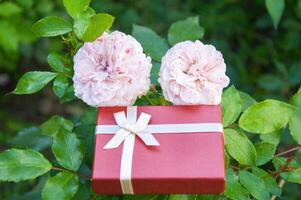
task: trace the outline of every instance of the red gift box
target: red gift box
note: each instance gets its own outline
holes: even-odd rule
[[[219,105],[199,105],[195,106],[150,106],[128,107],[99,107],[95,141],[95,148],[92,179],[92,187],[95,192],[101,194],[122,194],[126,193],[141,194],[216,194],[224,192],[225,186],[225,175],[224,152],[223,135],[222,130],[221,109]],[[132,158],[125,152],[125,141],[116,148],[110,149],[103,149],[114,137],[113,132],[117,132],[121,128],[116,125],[116,120],[113,114],[123,112],[128,114],[130,108],[134,108],[138,119],[142,112],[150,115],[151,118],[147,126],[155,139],[159,142],[159,146],[148,146],[136,135],[133,141],[134,145],[132,148]],[[110,134],[99,134],[101,128],[108,126],[112,129]],[[124,170],[128,171],[130,178],[129,180],[123,180],[122,174]],[[132,191],[125,191],[123,184],[129,183]],[[170,130],[163,129],[160,133],[161,125],[169,127]],[[130,164],[129,166],[124,166],[123,162]],[[194,129],[197,125],[197,130],[190,131],[190,129]]]

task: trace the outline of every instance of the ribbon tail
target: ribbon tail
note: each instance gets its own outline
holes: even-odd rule
[[[144,145],[151,146],[158,146],[160,145],[158,141],[156,139],[151,133],[147,132],[142,132],[144,133],[140,133],[136,135],[146,144]]]
[[[118,147],[126,138],[130,133],[130,132],[123,129],[120,129],[113,137],[104,147],[104,149],[113,149]]]

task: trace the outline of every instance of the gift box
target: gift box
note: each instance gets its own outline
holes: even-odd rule
[[[99,107],[95,140],[95,148],[92,177],[92,187],[95,192],[99,194],[216,194],[224,192],[225,186],[225,172],[224,155],[223,132],[220,105],[195,105],[191,106],[157,106]]]

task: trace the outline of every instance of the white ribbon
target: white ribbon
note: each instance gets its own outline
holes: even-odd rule
[[[159,143],[152,134],[156,134],[158,133],[162,134],[167,133],[178,134],[189,133],[212,132],[216,132],[223,133],[223,127],[221,123],[199,123],[177,124],[164,124],[148,125],[150,120],[151,116],[145,113],[141,113],[137,121],[137,106],[127,106],[127,119],[124,112],[120,112],[114,113],[114,117],[117,125],[96,125],[96,134],[114,134],[113,138],[105,145],[104,149],[110,149],[117,148],[123,141],[123,149],[121,158],[120,175],[120,181],[123,194],[134,194],[131,179],[133,154],[134,150],[135,138],[136,134],[147,146],[158,146]]]

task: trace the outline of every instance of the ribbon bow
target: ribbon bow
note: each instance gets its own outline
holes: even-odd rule
[[[105,146],[104,149],[110,149],[117,148],[129,135],[133,134],[137,136],[148,146],[159,146],[159,143],[152,134],[152,133],[146,130],[148,124],[150,120],[151,116],[145,113],[141,113],[141,114],[136,122],[132,123],[132,121],[134,121],[137,119],[132,120],[128,120],[125,115],[124,111],[120,112],[114,113],[114,117],[117,124],[120,128],[120,129],[113,137]]]

